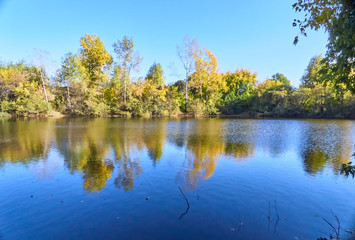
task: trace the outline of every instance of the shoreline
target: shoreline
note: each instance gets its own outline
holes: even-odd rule
[[[54,119],[65,118],[115,118],[138,119],[150,119],[169,118],[173,119],[184,118],[198,119],[199,118],[210,118],[233,119],[242,119],[259,120],[266,119],[292,120],[297,119],[304,120],[308,119],[309,120],[355,120],[355,115],[350,117],[338,116],[278,116],[274,115],[264,116],[263,115],[253,116],[249,114],[235,114],[229,115],[225,114],[213,115],[204,115],[182,114],[167,116],[151,116],[147,117],[137,116],[127,116],[114,114],[112,115],[80,115],[62,114],[57,112],[53,114],[30,114],[26,115],[12,114],[0,114],[0,119],[10,118],[13,119],[34,119],[39,118],[43,119],[48,118]]]

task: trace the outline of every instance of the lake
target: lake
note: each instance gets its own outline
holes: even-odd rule
[[[353,159],[355,132],[355,121],[339,120],[252,120],[230,119],[125,119],[112,118],[84,119],[0,119],[0,239],[196,239],[316,239],[332,233],[332,229],[322,218],[337,226],[333,213],[338,217],[343,230],[355,229],[355,180],[339,174],[340,165]],[[344,237],[349,236],[342,230]]]

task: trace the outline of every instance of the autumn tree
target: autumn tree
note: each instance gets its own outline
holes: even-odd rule
[[[86,34],[84,38],[83,36],[80,41],[81,48],[80,50],[80,54],[82,61],[82,63],[86,70],[89,76],[91,86],[96,86],[104,84],[108,80],[108,76],[107,72],[112,62],[112,58],[105,48],[104,44],[98,36]]]
[[[185,71],[185,111],[187,111],[188,107],[188,80],[190,75],[194,72],[195,68],[195,59],[197,52],[199,48],[198,46],[198,42],[195,38],[191,39],[189,37],[185,37],[182,47],[178,46],[177,47],[177,53]]]
[[[217,59],[214,55],[209,49],[205,48],[203,51],[199,51],[195,55],[195,72],[192,76],[192,81],[198,90],[198,95],[200,96],[200,100],[202,100],[202,95],[204,95],[205,108],[206,113],[216,113],[216,109],[215,107],[218,96],[216,96],[222,86],[221,76],[218,71]]]
[[[78,110],[79,114],[92,115],[102,115],[107,113],[107,106],[103,98],[103,88],[107,83],[109,79],[109,72],[111,65],[112,61],[112,57],[107,51],[103,43],[99,37],[95,35],[90,35],[86,34],[84,38],[83,36],[80,41],[81,47],[79,51],[80,65],[84,70],[85,73],[83,78],[81,80],[82,86],[87,86],[80,101],[81,105]]]
[[[134,48],[134,44],[132,39],[127,37],[128,36],[124,36],[121,42],[119,39],[115,44],[114,42],[113,46],[114,50],[117,55],[117,66],[119,67],[121,76],[121,81],[123,82],[124,88],[123,96],[124,98],[124,102],[126,105],[127,99],[127,87],[130,83],[130,75],[132,71],[139,71],[139,66],[142,60],[138,53]]]
[[[51,109],[51,105],[47,103],[43,93],[43,79],[41,76],[41,70],[32,64],[27,64],[23,62],[15,64],[0,64],[0,112],[14,113],[17,115],[21,115],[25,116],[31,114],[48,113]]]

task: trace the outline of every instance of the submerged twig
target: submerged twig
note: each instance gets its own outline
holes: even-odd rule
[[[277,203],[275,199],[275,210],[277,217],[274,227],[274,233],[276,233],[277,223],[278,225],[279,220],[279,216],[277,208]]]
[[[332,228],[335,235],[334,237],[332,234],[325,234],[327,235],[332,239],[334,239],[339,240],[340,238],[340,231],[341,225],[339,219],[333,212],[334,211],[331,211],[335,220],[336,220],[338,226],[336,227],[332,224],[326,219],[322,217],[323,220]]]
[[[179,216],[179,220],[180,219],[185,215],[188,213],[190,206],[190,205],[187,198],[184,193],[180,187],[178,187],[182,195],[182,196],[186,202],[187,206],[187,207],[186,211]]]
[[[332,213],[338,224],[338,235],[340,235],[340,228],[341,228],[339,219],[338,218],[333,212],[332,210]]]
[[[279,220],[279,216],[277,207],[277,203],[275,199],[275,209],[277,216],[277,220]]]

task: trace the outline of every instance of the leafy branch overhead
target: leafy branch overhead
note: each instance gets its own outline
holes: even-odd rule
[[[355,67],[355,1],[351,0],[299,0],[291,6],[298,13],[302,13],[305,15],[298,19],[294,19],[293,24],[294,27],[298,27],[299,33],[294,40],[295,46],[299,41],[299,35],[307,36],[307,29],[316,30],[316,31],[322,29],[328,34],[327,52],[323,62],[329,70],[330,80],[338,84],[343,84],[354,93],[355,91],[355,75],[354,71]]]

